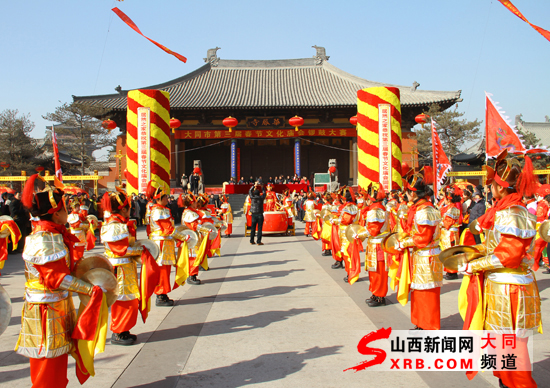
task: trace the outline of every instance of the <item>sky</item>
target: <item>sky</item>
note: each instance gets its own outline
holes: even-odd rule
[[[0,81],[0,110],[16,109],[23,114],[29,114],[36,127],[31,136],[43,138],[48,122],[41,117],[75,96],[116,93],[114,89],[118,84],[125,90],[149,86],[178,78],[203,66],[207,50],[219,46],[218,57],[225,59],[284,59],[313,57],[313,45],[325,47],[331,64],[349,73],[368,80],[408,86],[418,81],[422,90],[462,90],[463,101],[457,106],[467,120],[484,119],[485,91],[490,92],[513,123],[515,115],[522,114],[524,120],[542,122],[550,112],[550,89],[549,84],[550,42],[496,0],[435,1],[431,0],[347,0],[343,1],[261,0],[129,0],[119,1],[95,0],[7,1],[2,2]],[[550,30],[550,1],[513,0],[514,4],[531,23]],[[145,35],[188,58],[187,64],[164,52],[131,29],[110,10],[116,6],[129,16]]]

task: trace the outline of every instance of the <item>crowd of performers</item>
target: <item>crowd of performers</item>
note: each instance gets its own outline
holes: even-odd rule
[[[169,191],[152,180],[148,185],[147,240],[137,240],[135,220],[130,220],[130,202],[124,188],[118,187],[116,191],[105,193],[101,201],[104,212],[104,221],[100,224],[95,216],[90,216],[78,196],[65,196],[63,184],[56,180],[52,186],[37,174],[28,179],[21,201],[31,214],[32,232],[27,238],[22,257],[25,263],[25,296],[19,337],[15,349],[17,353],[29,358],[32,384],[36,388],[58,388],[68,386],[67,369],[69,353],[76,361],[76,373],[81,385],[94,373],[94,355],[104,351],[107,338],[109,307],[111,317],[110,328],[112,332],[111,345],[133,345],[138,337],[131,333],[140,316],[145,323],[151,308],[151,298],[156,294],[156,306],[174,306],[174,301],[168,297],[172,290],[187,283],[194,285],[202,284],[198,278],[199,268],[209,270],[208,258],[220,253],[221,230],[224,225],[226,237],[232,233],[232,210],[225,196],[219,209],[210,209],[206,195],[183,194],[181,200],[185,207],[180,226],[176,226],[170,210],[166,207]],[[15,247],[20,238],[17,226],[11,219],[0,219],[0,253],[7,252],[7,243],[10,236]],[[104,247],[104,254],[84,254],[95,247],[94,229],[100,227],[100,240]],[[79,295],[81,308],[75,310],[72,295]],[[44,190],[35,192],[36,179],[43,180]],[[175,266],[175,279],[169,278]],[[0,265],[6,259],[2,255]]]
[[[322,242],[322,254],[334,258],[333,269],[344,268],[347,274],[344,280],[353,285],[361,274],[361,252],[365,252],[364,266],[370,283],[369,290],[371,295],[365,302],[371,307],[385,307],[389,286],[397,292],[397,300],[404,306],[410,299],[412,324],[416,330],[437,330],[441,329],[440,308],[440,294],[444,278],[453,279],[458,272],[464,275],[459,295],[459,310],[464,322],[464,330],[492,330],[498,333],[516,333],[521,347],[526,345],[527,336],[542,332],[540,298],[534,273],[538,268],[541,253],[550,239],[547,230],[539,226],[549,217],[547,185],[540,186],[533,173],[531,161],[526,157],[524,168],[515,158],[508,158],[505,152],[498,157],[494,170],[490,168],[487,181],[494,199],[494,204],[459,236],[459,230],[463,220],[460,187],[452,185],[443,188],[437,201],[432,189],[432,173],[428,168],[416,173],[413,169],[403,177],[404,189],[386,193],[380,184],[355,192],[346,186],[337,193],[324,194],[324,201],[316,201],[312,192],[306,208],[307,223],[305,233]],[[500,387],[537,387],[529,372],[493,372],[500,380]],[[481,236],[481,244],[476,244],[473,235]]]

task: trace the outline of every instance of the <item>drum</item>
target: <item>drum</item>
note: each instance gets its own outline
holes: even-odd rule
[[[264,212],[264,220],[262,232],[264,234],[279,234],[286,233],[289,225],[288,222],[288,215],[286,211],[271,211],[269,212]]]

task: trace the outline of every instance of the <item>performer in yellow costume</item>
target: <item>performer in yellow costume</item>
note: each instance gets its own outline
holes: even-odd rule
[[[69,201],[69,205],[72,211],[68,216],[67,223],[68,221],[70,233],[77,237],[79,241],[75,245],[75,251],[77,256],[77,260],[82,259],[87,245],[87,235],[90,228],[90,224],[86,218],[82,216],[80,208],[80,199],[76,196],[72,196]]]
[[[310,236],[313,230],[312,226],[316,219],[315,213],[314,212],[316,207],[315,194],[311,192],[307,194],[307,199],[304,203],[304,207],[305,211],[304,220],[306,222],[305,231],[305,236]]]
[[[222,196],[221,213],[223,221],[226,225],[225,235],[226,237],[230,237],[232,233],[233,214],[232,211],[230,203],[228,201],[226,195]]]
[[[497,158],[495,169],[488,168],[488,182],[493,196],[497,201],[493,207],[477,220],[476,230],[484,232],[486,242],[474,246],[483,256],[460,266],[458,271],[465,274],[459,297],[460,312],[464,319],[464,329],[477,330],[492,330],[502,334],[516,334],[516,352],[525,356],[522,361],[530,368],[527,351],[527,337],[537,332],[542,333],[542,327],[539,290],[533,273],[530,268],[533,262],[532,256],[536,231],[536,216],[530,213],[522,202],[522,196],[532,196],[537,187],[530,158],[526,157],[523,169],[517,158],[506,159],[508,153],[504,151]],[[501,386],[512,387],[537,387],[529,371],[498,371],[493,374],[500,379]]]

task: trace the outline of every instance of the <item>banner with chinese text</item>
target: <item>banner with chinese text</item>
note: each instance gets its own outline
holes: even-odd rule
[[[222,139],[245,138],[269,138],[273,139],[282,138],[289,138],[309,136],[312,137],[356,137],[357,133],[355,128],[315,129],[300,129],[298,132],[293,129],[245,130],[237,130],[234,128],[232,132],[225,130],[176,130],[174,136],[177,139]]]

